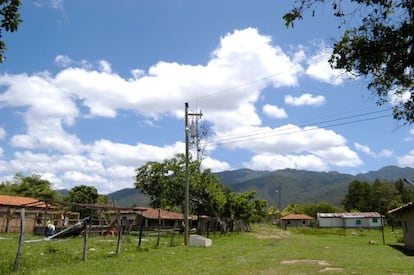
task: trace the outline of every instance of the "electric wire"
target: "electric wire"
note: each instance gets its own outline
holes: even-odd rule
[[[372,117],[364,117],[366,116],[390,111],[389,109],[385,110],[371,112],[343,117],[340,118],[327,120],[315,123],[312,125],[303,125],[293,126],[281,129],[274,131],[273,129],[269,134],[269,130],[263,130],[255,132],[254,131],[249,134],[241,136],[235,137],[228,137],[220,138],[210,141],[206,141],[206,145],[220,145],[240,142],[261,139],[268,137],[288,135],[317,130],[324,129],[330,129],[339,126],[363,122],[373,120],[385,118],[389,117],[389,114],[376,116]],[[348,120],[352,118],[354,120]]]

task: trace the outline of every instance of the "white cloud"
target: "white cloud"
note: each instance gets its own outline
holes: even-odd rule
[[[99,61],[99,66],[101,71],[108,74],[111,74],[112,70],[111,68],[111,64],[108,62],[104,60],[100,60],[102,61]]]
[[[313,155],[293,155],[289,154],[285,155],[275,155],[264,153],[255,156],[247,163],[245,163],[245,166],[251,169],[260,170],[266,170],[271,171],[283,169],[287,168],[296,169],[310,170],[317,171],[325,171],[328,167],[327,163],[317,156]]]
[[[267,104],[263,106],[263,112],[268,116],[272,118],[287,118],[288,115],[287,114],[284,109],[274,105]]]
[[[59,9],[59,10],[63,9],[63,0],[34,0],[33,3],[38,7],[49,7],[55,9]]]
[[[360,144],[358,143],[354,143],[354,145],[357,150],[362,152],[372,157],[376,157],[376,154],[370,150],[369,146]]]
[[[286,104],[294,106],[313,105],[321,105],[325,103],[326,101],[325,97],[321,95],[315,96],[311,94],[307,93],[305,93],[298,97],[294,97],[290,95],[285,96],[284,100]]]
[[[385,149],[381,150],[378,154],[379,157],[392,157],[394,154],[393,150],[388,149]]]
[[[213,159],[210,157],[205,157],[207,158],[203,159],[201,165],[203,169],[211,169],[212,172],[218,172],[227,170],[231,169],[231,166],[227,162],[218,160],[217,159]]]
[[[371,151],[370,147],[366,145],[363,145],[358,143],[354,143],[354,145],[357,150],[362,152],[374,158],[380,158],[378,157],[387,158],[393,156],[393,151],[389,149],[383,149],[379,152],[378,153]]]
[[[412,150],[405,155],[401,157],[397,158],[398,164],[401,166],[406,167],[410,167],[414,166],[414,150]]]
[[[0,139],[4,139],[6,135],[6,130],[4,128],[0,127]]]
[[[393,90],[388,92],[388,98],[391,105],[399,105],[403,104],[409,100],[410,100],[411,96],[411,92],[406,90],[404,91],[398,92],[395,90]]]
[[[108,192],[132,186],[135,169],[149,161],[162,161],[184,151],[184,142],[174,141],[158,146],[144,143],[130,144],[104,139],[85,141],[73,131],[79,120],[98,117],[114,121],[121,111],[132,111],[139,114],[140,123],[164,117],[182,120],[184,102],[200,104],[213,126],[214,136],[207,146],[208,150],[218,149],[220,145],[228,149],[243,149],[255,154],[249,165],[253,167],[272,167],[279,159],[285,167],[324,170],[331,166],[355,166],[361,163],[357,155],[347,147],[345,138],[333,131],[312,127],[303,128],[289,124],[274,128],[263,126],[256,106],[265,87],[298,86],[298,76],[304,72],[299,62],[304,61],[304,54],[302,49],[290,56],[277,46],[273,45],[270,37],[262,35],[254,28],[235,31],[224,36],[206,64],[191,65],[160,61],[146,70],[131,69],[132,78],[124,78],[113,71],[110,62],[101,59],[96,68],[86,61],[76,61],[65,55],[56,56],[55,62],[64,68],[56,74],[45,73],[8,75],[0,73],[0,85],[4,88],[0,94],[0,106],[18,107],[26,128],[10,137],[11,144],[17,149],[13,158],[0,167],[9,167],[0,174],[8,174],[12,171],[29,172],[35,171],[56,182],[59,187],[88,183],[97,187],[102,192]],[[229,163],[207,157],[203,162],[203,166],[219,171],[229,169]],[[299,98],[290,98],[297,104],[321,104],[325,99],[320,96],[305,95]],[[284,110],[274,105],[265,105],[262,110],[267,116],[282,118],[287,116]]]
[[[306,70],[306,74],[310,77],[320,81],[334,85],[339,85],[343,83],[347,79],[353,79],[356,78],[347,73],[343,70],[332,69],[328,61],[332,53],[332,49],[321,48],[320,52],[310,58],[308,62],[308,67]]]
[[[71,58],[66,55],[57,55],[54,60],[56,64],[62,67],[67,67],[71,66],[74,62]]]

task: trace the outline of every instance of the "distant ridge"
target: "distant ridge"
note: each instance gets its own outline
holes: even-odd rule
[[[258,198],[267,200],[269,205],[278,205],[278,194],[276,191],[281,183],[282,203],[282,207],[286,207],[289,203],[301,204],[323,202],[327,202],[339,207],[347,191],[349,183],[355,180],[365,181],[371,183],[378,179],[384,181],[396,181],[399,179],[406,178],[414,180],[414,169],[409,167],[403,168],[395,166],[386,166],[376,171],[372,171],[355,175],[338,173],[334,171],[330,172],[320,172],[291,169],[287,169],[272,171],[259,171],[248,169],[242,169],[227,171],[216,173],[224,185],[231,187],[234,192],[243,192],[256,190]],[[134,205],[147,206],[150,200],[138,190],[134,188],[127,188],[112,193],[107,196],[114,199],[117,205],[125,207],[129,207]]]

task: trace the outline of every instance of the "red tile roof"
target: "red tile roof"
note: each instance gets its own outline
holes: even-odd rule
[[[44,208],[47,206],[44,202],[34,198],[17,196],[4,195],[0,195],[0,205],[7,206],[13,206],[20,207],[24,206],[29,207]]]
[[[283,220],[314,220],[314,218],[305,214],[289,214],[281,218]]]

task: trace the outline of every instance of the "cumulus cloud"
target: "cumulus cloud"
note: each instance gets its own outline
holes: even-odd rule
[[[263,159],[266,159],[270,163],[274,163],[273,159],[277,156],[278,160],[282,159],[290,165],[285,167],[300,167],[312,170],[324,170],[328,167],[353,167],[363,164],[358,155],[347,146],[345,138],[331,130],[327,130],[322,128],[308,126],[303,128],[292,124],[288,124],[283,126],[275,128],[265,127],[245,127],[235,128],[231,131],[219,134],[214,142],[219,143],[223,146],[233,150],[240,149],[248,150],[255,153],[248,166],[257,168],[261,167],[265,170],[270,168]],[[315,159],[319,159],[322,161],[305,161],[310,158]],[[283,157],[289,156],[287,159]]]
[[[24,130],[13,134],[8,131],[10,142],[15,150],[14,157],[0,166],[9,168],[0,172],[2,176],[12,171],[40,173],[53,180],[57,186],[62,187],[85,183],[96,186],[101,192],[108,192],[131,186],[135,168],[149,161],[162,161],[184,151],[184,142],[170,139],[160,146],[137,141],[135,145],[102,138],[87,140],[74,130],[80,121],[85,123],[94,119],[117,120],[122,113],[130,112],[140,119],[138,124],[165,118],[173,120],[183,120],[183,102],[197,103],[202,107],[212,125],[213,134],[206,146],[210,152],[218,148],[247,150],[255,154],[248,166],[270,168],[279,160],[281,166],[322,170],[332,166],[355,166],[361,163],[357,155],[347,147],[346,140],[333,131],[314,127],[301,127],[289,124],[274,128],[264,126],[257,108],[257,103],[266,87],[290,87],[298,85],[298,77],[305,71],[300,63],[305,59],[303,49],[289,55],[273,43],[271,37],[260,34],[255,28],[248,28],[223,35],[207,63],[192,65],[161,61],[145,69],[131,68],[131,78],[126,78],[114,72],[109,61],[101,60],[93,67],[88,61],[76,61],[65,55],[56,56],[55,63],[63,68],[54,75],[47,72],[28,74],[0,74],[0,106],[18,108],[25,126]],[[203,160],[203,167],[218,171],[230,169],[232,164],[208,157]],[[322,104],[325,99],[320,96],[305,95],[298,98],[291,98],[291,104]],[[286,118],[287,114],[281,107],[266,104],[261,111],[272,118]],[[322,72],[311,68],[318,63],[316,58],[311,60],[307,73],[313,77]]]
[[[278,108],[280,107],[273,105],[267,104],[263,106],[263,112],[268,116],[272,118],[287,118],[288,116],[286,112],[283,108]]]
[[[211,169],[212,172],[219,172],[231,169],[231,165],[228,163],[224,161],[217,160],[210,157],[207,157],[202,160],[201,167],[204,169]]]
[[[348,74],[343,70],[332,69],[328,61],[332,53],[332,49],[322,47],[318,53],[311,57],[308,61],[308,66],[306,70],[306,74],[310,77],[323,82],[333,85],[338,85],[342,84],[345,80],[350,79],[355,79],[352,75]]]
[[[414,150],[412,150],[405,155],[397,158],[398,164],[401,166],[406,167],[410,167],[414,166]]]
[[[377,153],[372,151],[369,146],[360,144],[358,143],[354,143],[356,150],[364,153],[374,158],[380,158],[378,157],[387,158],[393,156],[393,151],[389,149],[383,149],[379,152]]]
[[[271,171],[289,168],[294,169],[298,169],[318,171],[325,171],[328,167],[327,163],[320,158],[314,155],[293,155],[289,154],[285,155],[275,155],[264,153],[255,156],[248,162],[245,163],[245,166],[251,169],[258,170],[264,170]]]
[[[285,96],[284,100],[286,104],[294,106],[314,105],[321,105],[325,103],[326,101],[325,97],[321,95],[315,96],[311,94],[307,93],[305,93],[298,97],[294,97],[290,95]]]

